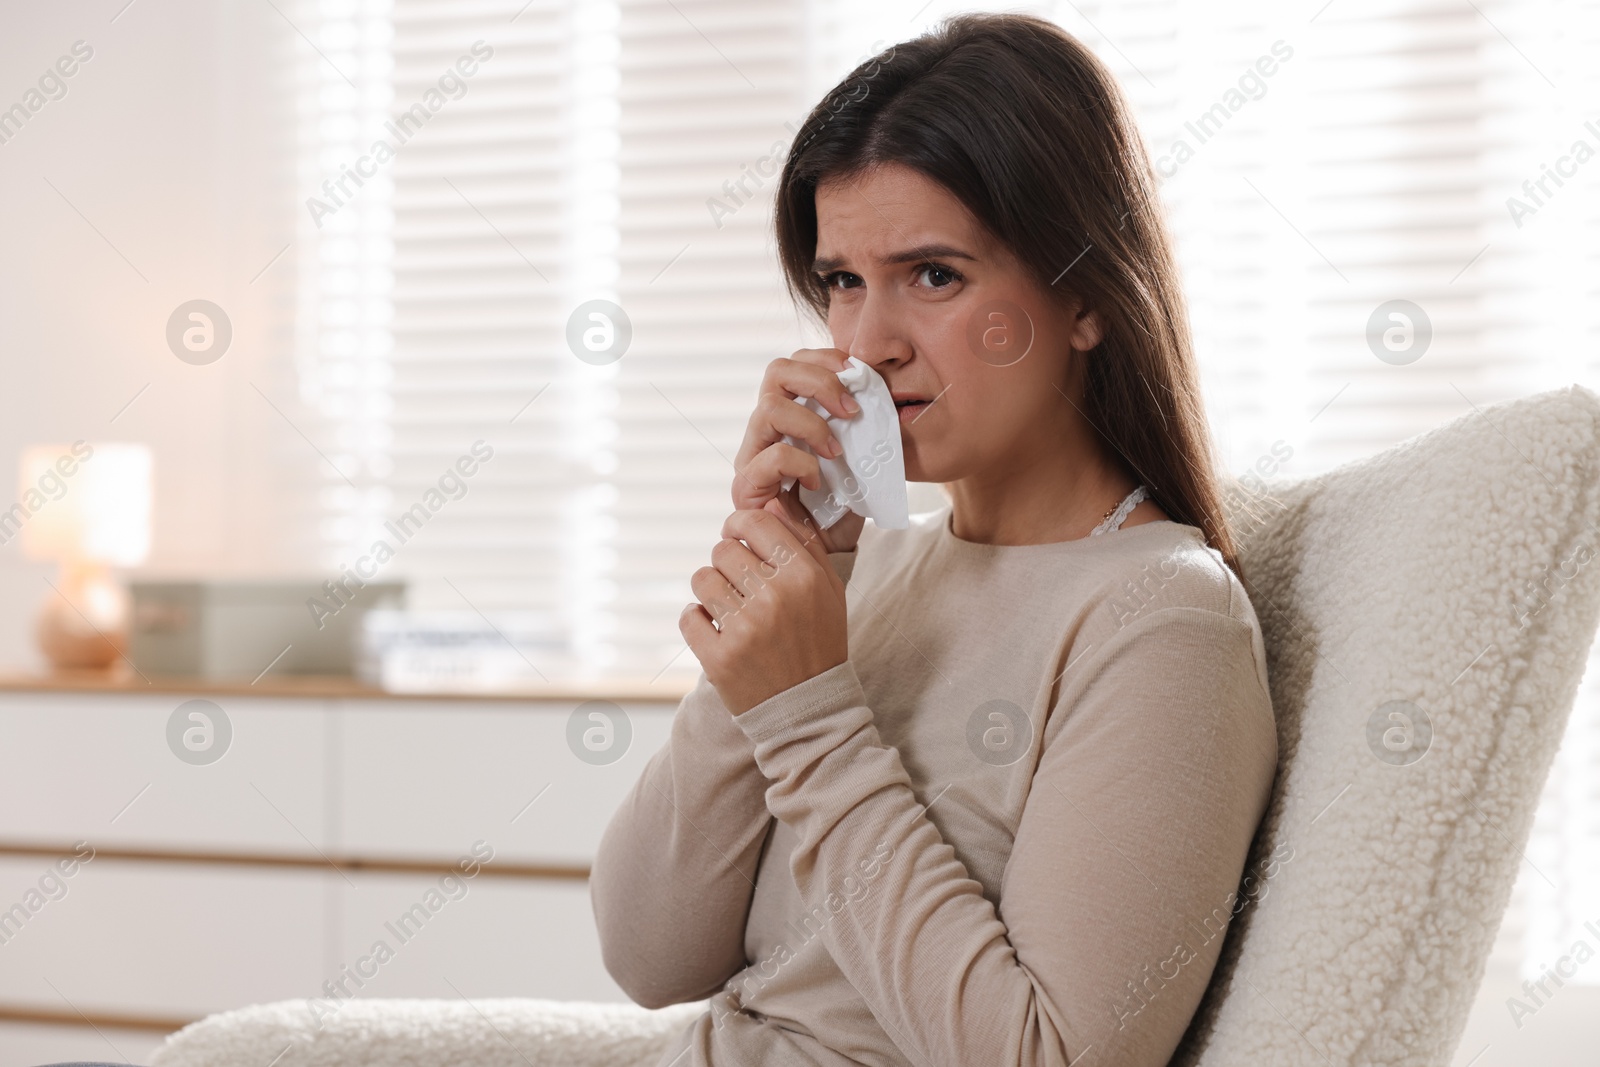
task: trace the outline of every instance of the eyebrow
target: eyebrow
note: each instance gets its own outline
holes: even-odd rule
[[[951,245],[933,244],[893,253],[880,259],[881,265],[891,265],[924,261],[932,259],[943,259],[958,258],[976,262],[978,258]],[[818,273],[827,273],[842,267],[846,261],[843,257],[818,257],[813,262],[812,271]]]

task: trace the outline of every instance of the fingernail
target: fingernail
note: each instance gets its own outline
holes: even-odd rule
[[[852,414],[857,413],[861,410],[859,405],[850,394],[844,394],[842,404],[846,411]]]
[[[830,436],[827,443],[829,447],[829,451],[830,457],[835,458],[841,455],[843,451],[842,444],[836,437]]]

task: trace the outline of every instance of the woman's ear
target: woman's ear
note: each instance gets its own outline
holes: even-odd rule
[[[1087,352],[1097,346],[1104,337],[1103,327],[1098,313],[1087,309],[1080,305],[1075,315],[1070,337],[1070,344],[1074,350]]]

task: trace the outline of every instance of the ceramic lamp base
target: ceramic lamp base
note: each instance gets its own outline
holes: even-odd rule
[[[60,580],[42,604],[36,623],[35,635],[40,649],[56,670],[98,670],[108,668],[123,656],[126,648],[129,618],[129,599],[126,591],[104,568],[91,565],[64,566]]]

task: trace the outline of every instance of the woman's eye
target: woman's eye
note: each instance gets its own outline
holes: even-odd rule
[[[918,276],[919,280],[928,279],[924,284],[929,288],[937,289],[946,287],[955,282],[961,280],[961,276],[952,269],[933,264],[925,264],[919,270]]]
[[[856,276],[848,272],[840,271],[834,271],[820,277],[820,281],[824,289],[829,290],[854,288],[861,280]]]

